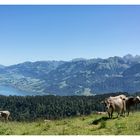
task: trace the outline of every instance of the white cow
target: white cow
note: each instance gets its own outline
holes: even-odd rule
[[[10,117],[10,112],[8,111],[0,111],[0,117],[2,117],[6,120],[4,121],[8,121],[9,115]]]
[[[126,103],[125,99],[126,101],[126,96],[124,95],[118,95],[120,96],[110,97],[104,100],[106,101],[104,101],[106,108],[107,113],[108,111],[109,118],[112,118],[113,112],[116,111],[118,113],[117,118],[120,114],[121,115],[125,114],[126,108]]]

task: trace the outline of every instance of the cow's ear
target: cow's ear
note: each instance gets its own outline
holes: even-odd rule
[[[113,104],[110,100],[110,105],[114,105]]]
[[[111,102],[113,100],[109,99],[108,102]]]

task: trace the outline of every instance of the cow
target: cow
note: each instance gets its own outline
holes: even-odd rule
[[[113,114],[114,110],[115,111],[118,113],[117,117],[124,114],[125,117],[126,105],[126,101],[125,100],[127,99],[125,95],[118,95],[120,96],[110,97],[106,99],[105,99],[104,103],[106,108],[106,110],[108,113],[109,118],[112,118]]]
[[[4,121],[8,121],[9,115],[10,117],[10,112],[8,111],[0,111],[0,117],[2,117],[6,120]]]
[[[129,114],[131,107],[133,107],[137,108],[137,104],[139,104],[140,102],[140,97],[139,96],[135,97],[130,96],[130,98],[129,96],[126,100],[126,104],[127,116],[129,116]]]

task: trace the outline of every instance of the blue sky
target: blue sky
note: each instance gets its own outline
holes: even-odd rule
[[[87,6],[49,6],[22,6],[6,6],[0,5],[0,64],[5,65],[9,65],[29,61],[52,60],[70,60],[76,58],[106,58],[112,56],[122,56],[129,53],[133,55],[140,54],[140,6],[101,6],[97,6],[93,5]]]

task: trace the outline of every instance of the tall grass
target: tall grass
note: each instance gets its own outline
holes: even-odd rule
[[[136,113],[131,113],[129,117],[118,117],[120,118],[107,119],[107,116],[103,115],[97,115],[93,114],[88,116],[82,116],[70,118],[59,120],[48,121],[44,122],[44,120],[40,120],[35,122],[15,122],[13,121],[5,123],[6,122],[0,122],[0,135],[140,135],[140,112],[134,112]]]

